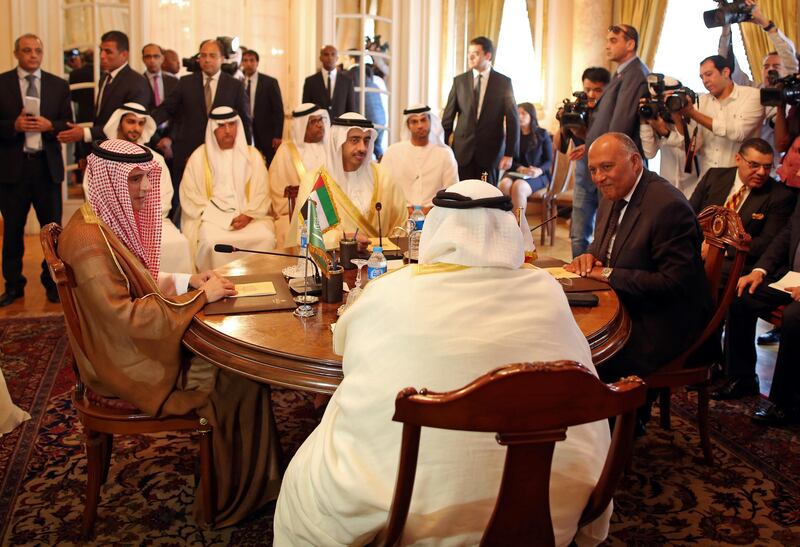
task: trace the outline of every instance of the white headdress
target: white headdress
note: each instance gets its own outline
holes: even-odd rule
[[[134,114],[139,119],[145,118],[145,124],[141,135],[135,144],[146,145],[155,133],[157,128],[156,124],[153,118],[149,116],[145,107],[138,103],[130,102],[124,104],[114,111],[103,128],[104,133],[108,139],[117,139],[119,126],[123,117],[128,114]]]
[[[419,260],[420,264],[447,263],[478,267],[494,267],[518,269],[524,261],[524,251],[522,234],[513,214],[511,200],[495,187],[485,182],[473,179],[459,182],[439,192],[433,201],[434,207],[427,215],[420,243]]]
[[[430,120],[429,143],[441,146],[446,146],[444,139],[444,131],[439,117],[433,113],[429,106],[420,104],[410,106],[403,111],[404,117],[403,125],[401,129],[401,140],[411,140],[411,133],[408,127],[408,121],[410,116],[420,114],[428,114]]]
[[[227,106],[220,106],[213,109],[209,115],[209,119],[206,129],[205,141],[206,151],[213,179],[220,175],[217,171],[222,163],[221,158],[224,151],[220,147],[213,132],[223,124],[237,121],[237,132],[233,150],[233,181],[223,181],[227,183],[233,182],[236,193],[240,200],[246,200],[245,186],[252,174],[248,147],[242,122],[236,111]],[[230,173],[223,173],[222,177],[229,177]],[[239,209],[243,209],[242,204]]]
[[[320,144],[324,144],[329,137],[330,127],[330,119],[329,114],[326,109],[312,103],[303,103],[292,111],[292,121],[290,129],[290,138],[294,143],[302,157],[305,146],[309,144],[304,141],[306,129],[310,116],[322,116],[325,127],[325,136]]]

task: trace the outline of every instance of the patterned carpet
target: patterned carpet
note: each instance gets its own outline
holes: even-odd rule
[[[718,465],[710,469],[701,462],[697,434],[691,419],[695,408],[691,393],[675,396],[672,431],[663,431],[653,422],[646,436],[637,442],[634,463],[619,489],[609,545],[800,545],[800,428],[764,428],[753,425],[743,413],[754,402],[713,403],[711,414]],[[73,380],[67,341],[61,317],[0,319],[0,362],[13,399],[32,414],[32,420],[0,440],[0,545],[76,545],[85,486],[85,460],[81,445],[80,430],[68,399]],[[196,526],[189,509],[193,500],[195,444],[188,435],[163,434],[151,436],[132,436],[116,438],[108,484],[102,490],[94,544],[142,544],[267,545],[271,543],[272,506],[235,527],[211,532]],[[316,423],[310,395],[275,389],[272,396],[284,451],[289,458]]]

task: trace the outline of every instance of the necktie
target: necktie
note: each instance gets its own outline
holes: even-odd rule
[[[158,81],[159,76],[160,75],[156,74],[152,76],[152,85],[153,89],[155,106],[159,106],[161,102],[161,98],[160,97]]]
[[[248,98],[251,98],[252,96],[252,91],[251,93],[252,85],[252,79],[248,77],[246,91]]]
[[[474,88],[474,101],[476,117],[477,119],[479,115],[480,96],[482,77],[480,73],[476,80],[476,84]]]
[[[30,74],[25,77],[28,83],[28,86],[26,92],[26,97],[34,97],[38,98],[39,94],[36,88],[35,84],[36,76],[32,74]]]
[[[623,208],[627,205],[627,201],[623,199],[614,202],[607,229],[602,241],[598,258],[602,259],[605,266],[609,266],[611,257],[612,243],[615,237],[619,222],[620,215]]]
[[[99,113],[101,109],[106,89],[110,83],[111,79],[111,76],[109,72],[105,73],[101,82],[101,85],[96,106],[96,113]]]
[[[206,109],[207,113],[210,113],[212,105],[212,97],[211,82],[212,78],[208,77],[205,84],[204,89],[204,96]]]
[[[744,195],[747,189],[746,185],[742,184],[738,191],[733,194],[725,203],[724,207],[730,209],[734,211],[738,211],[738,209],[744,199]]]
[[[328,75],[327,84],[326,90],[329,98],[332,98],[333,93],[332,90],[333,89],[332,82],[332,71],[328,71]]]

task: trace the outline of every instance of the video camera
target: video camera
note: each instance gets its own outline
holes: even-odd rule
[[[572,94],[575,99],[573,102],[568,98],[563,99],[563,105],[556,114],[556,118],[560,123],[561,127],[565,129],[573,129],[588,128],[588,123],[589,113],[592,109],[589,105],[589,100],[587,94],[581,90]]]
[[[705,11],[703,15],[704,21],[707,28],[712,28],[744,22],[751,20],[753,7],[746,4],[745,0],[718,0],[719,7],[717,9]]]
[[[221,45],[223,62],[220,69],[230,75],[235,75],[238,71],[240,59],[239,42],[239,37],[232,37],[222,36],[215,39]],[[182,66],[186,68],[189,73],[200,72],[199,57],[199,52],[190,57],[182,59]]]
[[[780,79],[777,71],[771,70],[768,74],[768,82],[769,87],[762,88],[760,94],[761,104],[764,106],[770,106],[795,105],[800,104],[800,74],[792,74]]]
[[[389,43],[381,43],[381,35],[375,35],[373,38],[369,36],[365,36],[365,49],[372,51],[377,51],[385,53],[389,48]]]
[[[687,104],[687,99],[696,104],[699,96],[691,89],[682,85],[679,81],[672,85],[667,85],[664,74],[652,73],[647,76],[648,85],[652,94],[639,108],[639,114],[642,119],[655,119],[660,116],[665,121],[669,123],[673,122],[671,114],[678,112]]]

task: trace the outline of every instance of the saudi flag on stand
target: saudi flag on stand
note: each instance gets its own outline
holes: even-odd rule
[[[308,221],[309,203],[314,203],[315,211],[321,233],[325,233],[330,229],[338,226],[340,220],[329,190],[327,180],[327,173],[321,168],[317,173],[317,178],[311,191],[306,201],[301,208],[300,213],[305,223]],[[324,250],[324,244],[320,247]]]
[[[308,219],[307,217],[308,229],[308,252],[325,277],[329,277],[329,258],[326,251],[321,229],[317,217],[317,210],[318,204],[310,198],[307,202]]]

